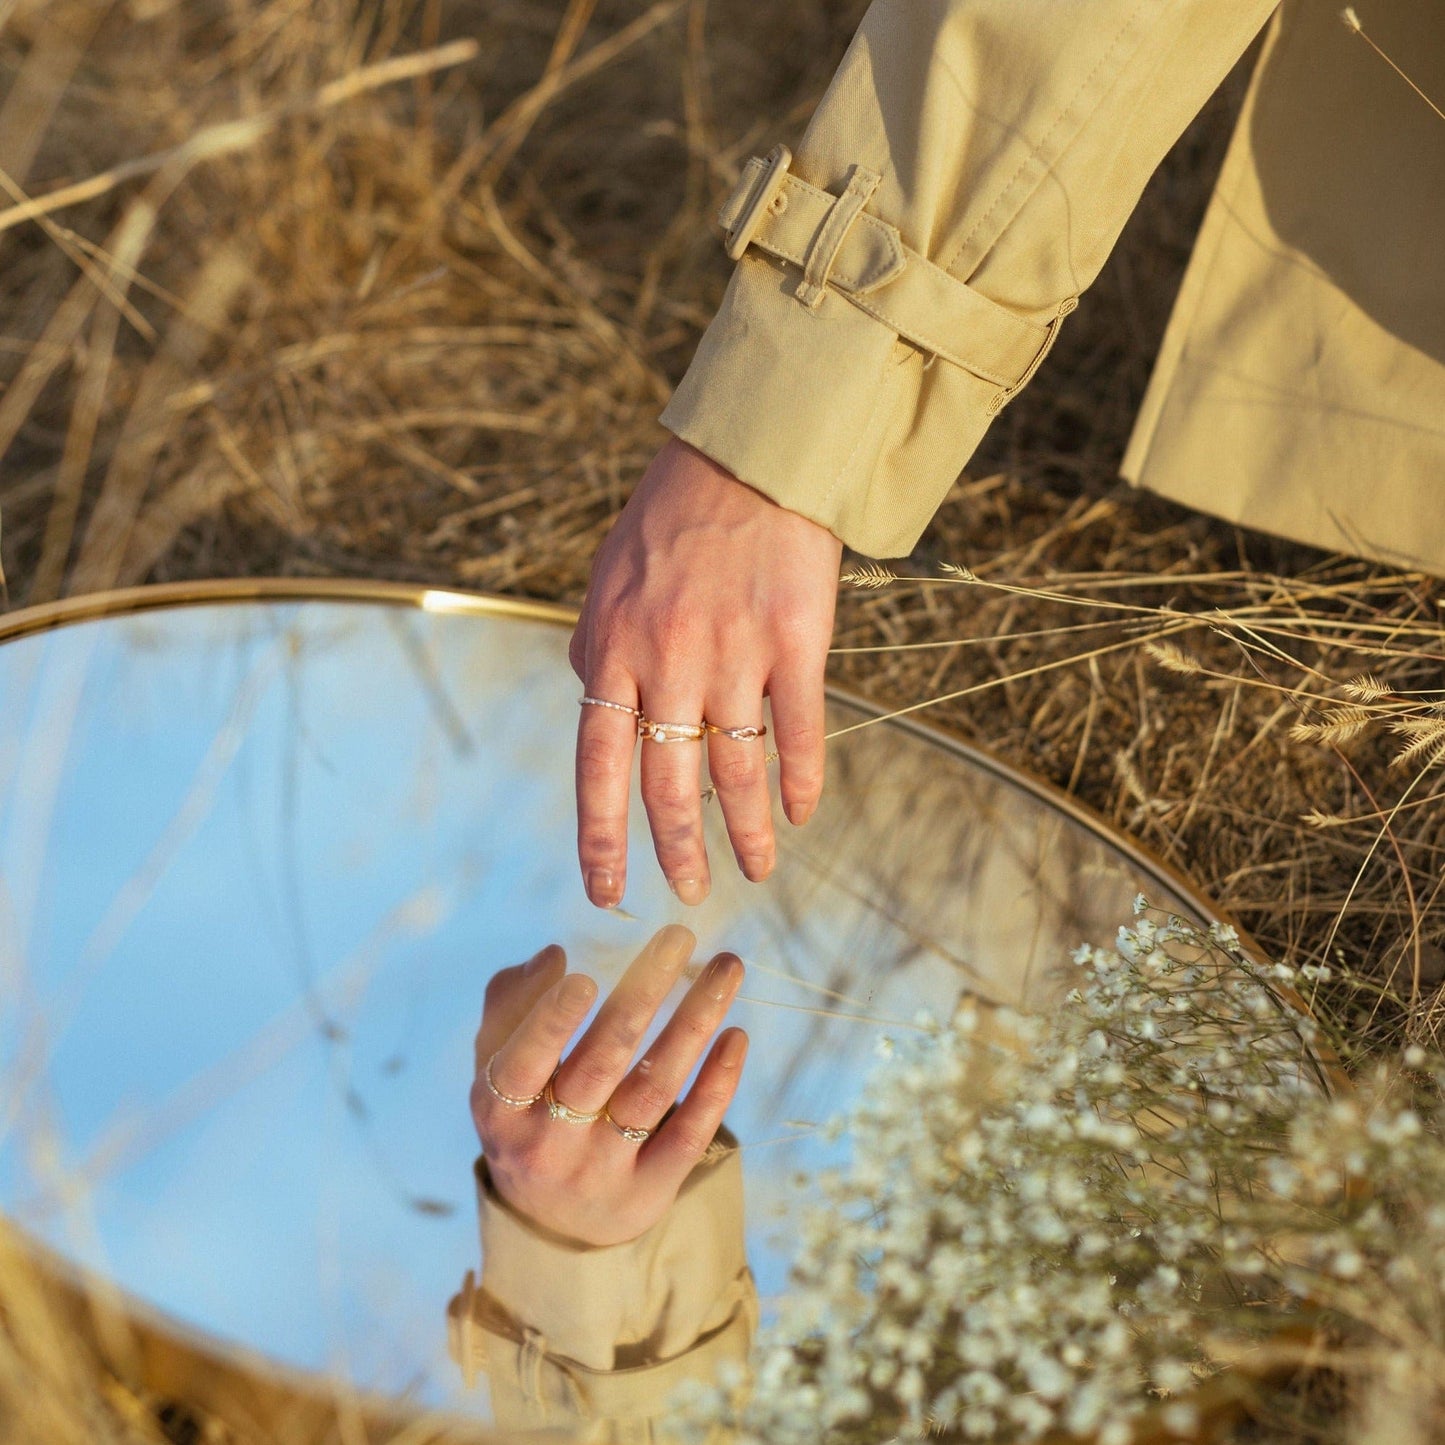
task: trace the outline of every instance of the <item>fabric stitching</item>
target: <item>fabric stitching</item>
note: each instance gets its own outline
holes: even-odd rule
[[[999,386],[1008,386],[1008,378],[1004,375],[986,370],[978,365],[965,360],[945,344],[934,341],[926,334],[914,328],[901,329],[891,318],[854,296],[849,296],[845,294],[845,299],[881,323],[896,335],[923,350],[940,357],[961,369]]]
[[[1271,52],[1290,36],[1279,24],[1277,14],[1274,27],[1254,72],[1239,124],[1231,138],[1230,146],[1201,228],[1201,234],[1208,228],[1216,206],[1223,207],[1223,218],[1216,226],[1208,254],[1198,256],[1201,271],[1189,297],[1190,313],[1180,317],[1183,333],[1173,365],[1176,374],[1188,367],[1215,370],[1208,362],[1197,358],[1190,344],[1204,298],[1210,291],[1226,241],[1226,231],[1238,209],[1237,198],[1245,182],[1243,170],[1230,177],[1235,146],[1243,144],[1243,127],[1253,110],[1265,63],[1270,59]],[[1147,466],[1174,389],[1172,376],[1163,402],[1153,415],[1139,470]],[[1227,177],[1232,183],[1228,198],[1222,194],[1222,186]]]
[[[897,335],[983,379],[1003,387],[1013,385],[1008,374],[990,370],[965,360],[950,346],[936,340],[929,334],[915,327],[902,327],[884,310],[871,304],[856,292],[842,285],[844,276],[833,275],[833,286],[846,300],[886,326]],[[1039,351],[1049,343],[1050,328],[1011,313],[980,293],[973,293],[987,306],[1003,314],[1009,323],[1038,332],[1037,346],[1029,365],[1034,366]],[[773,236],[760,234],[753,240],[759,249],[800,267],[805,266],[805,257],[779,243]],[[917,264],[936,272],[951,286],[967,285],[922,256],[904,248],[904,255],[910,264]],[[864,212],[854,217],[887,227],[887,223]],[[818,196],[827,197],[828,193],[807,187]],[[767,229],[766,220],[760,232]]]
[[[887,380],[886,373],[879,372],[873,402],[849,454],[829,485],[821,504],[821,510],[826,511],[831,507],[844,479],[868,436],[881,404]]]
[[[1046,158],[1047,147],[1054,134],[1073,112],[1080,100],[1094,83],[1100,71],[1114,55],[1128,31],[1132,29],[1142,11],[1157,0],[1142,0],[1124,21],[1104,52],[1063,109],[1058,114],[1038,143],[1029,145],[1028,152],[985,212],[968,231],[942,265],[944,270],[950,270],[974,238],[1004,203],[1031,164],[1038,163],[1047,171],[1052,162]],[[1081,125],[1088,119],[1087,115],[1080,120]],[[1089,114],[1099,107],[1097,102]]]
[[[796,294],[810,308],[816,306],[822,299],[838,253],[867,202],[882,179],[876,172],[855,166],[843,193],[831,203],[822,226],[809,249],[803,269],[803,280]]]
[[[1012,384],[1007,374],[988,370],[976,363],[966,361],[948,345],[932,339],[930,335],[915,327],[902,327],[884,311],[879,309],[857,294],[839,289],[837,293],[849,303],[874,318],[895,334],[981,378],[1005,388]],[[765,248],[779,258],[801,265],[801,258],[768,241]],[[1041,348],[1048,340],[1049,327],[1036,327],[1040,333],[1039,343]],[[1022,318],[1010,318],[1031,326],[1037,325]],[[950,284],[963,284],[953,277],[949,277]]]

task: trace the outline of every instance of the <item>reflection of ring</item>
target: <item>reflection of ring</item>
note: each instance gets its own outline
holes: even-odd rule
[[[706,725],[702,724],[658,722],[638,714],[638,732],[642,738],[660,743],[699,741],[706,735]]]
[[[721,727],[704,720],[704,727],[707,732],[727,737],[735,740],[746,741],[757,739],[766,735],[767,731],[766,725],[729,728]]]
[[[631,716],[641,718],[640,709],[626,705],[603,699],[587,696],[583,696],[579,701],[579,705],[600,707],[625,712]]]
[[[492,1072],[493,1064],[497,1055],[493,1054],[488,1060],[484,1072],[484,1080],[491,1093],[506,1106],[513,1108],[522,1108],[529,1107],[541,1099],[545,1090],[530,1097],[511,1096],[503,1092],[495,1083]]]
[[[649,1139],[653,1131],[649,1129],[622,1125],[611,1115],[609,1105],[603,1105],[602,1116],[627,1142],[642,1143]]]
[[[544,1088],[541,1096],[545,1101],[551,1118],[575,1125],[588,1125],[602,1117],[602,1111],[582,1112],[573,1109],[556,1099],[550,1079]]]

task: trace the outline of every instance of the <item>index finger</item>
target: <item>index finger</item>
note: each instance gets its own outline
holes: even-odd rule
[[[638,696],[635,682],[618,671],[590,680],[580,710],[576,757],[576,784],[579,861],[589,900],[598,907],[611,908],[620,903],[625,889],[627,853],[627,820],[633,756],[637,737],[636,709]]]
[[[483,1014],[474,1042],[475,1074],[480,1076],[488,1060],[517,1028],[538,1000],[560,978],[559,967],[565,972],[566,956],[564,951],[558,944],[548,944],[522,965],[500,970],[486,986]]]

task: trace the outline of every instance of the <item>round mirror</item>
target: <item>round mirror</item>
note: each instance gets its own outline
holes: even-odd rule
[[[764,886],[737,876],[716,804],[705,809],[715,887],[702,908],[682,909],[656,871],[641,805],[633,798],[630,881],[622,909],[600,913],[584,900],[575,865],[572,753],[578,710],[562,611],[414,588],[158,590],[0,622],[0,1056],[6,1082],[0,1206],[26,1230],[186,1328],[295,1368],[333,1373],[366,1389],[488,1415],[488,1371],[449,1358],[448,1306],[479,1261],[470,1088],[474,1036],[488,979],[554,940],[606,990],[659,924],[683,920],[697,933],[699,959],[726,946],[748,967],[732,1016],[753,1041],[728,1127],[740,1146],[746,1253],[764,1318],[786,1285],[796,1208],[839,1148],[819,1127],[851,1104],[883,1037],[952,1011],[963,995],[1047,1010],[1076,944],[1111,940],[1140,890],[1158,905],[1207,921],[1207,906],[1174,877],[1063,797],[940,735],[837,695],[830,702],[829,784],[818,815],[799,831],[778,817],[779,865]]]

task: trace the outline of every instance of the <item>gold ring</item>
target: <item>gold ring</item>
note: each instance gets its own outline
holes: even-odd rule
[[[592,706],[621,711],[638,718],[642,717],[640,710],[634,707],[590,696],[584,696],[579,699],[579,706]]]
[[[690,742],[702,740],[706,733],[706,724],[702,724],[658,722],[638,714],[638,732],[640,737],[659,743]]]
[[[505,1093],[495,1084],[492,1069],[497,1054],[494,1053],[488,1060],[484,1072],[484,1080],[487,1087],[498,1100],[509,1108],[522,1108],[529,1107],[542,1099],[545,1089],[530,1097],[513,1096]]]
[[[542,1093],[542,1097],[546,1102],[549,1114],[552,1119],[575,1125],[589,1125],[602,1117],[602,1111],[583,1112],[575,1110],[556,1099],[553,1089],[553,1082],[549,1080]]]
[[[704,720],[703,726],[708,733],[716,734],[740,741],[748,741],[757,739],[766,735],[767,731],[766,725],[729,728],[718,726]]]
[[[653,1131],[649,1129],[622,1125],[610,1114],[610,1105],[603,1105],[602,1116],[607,1123],[620,1134],[622,1138],[630,1142],[641,1143],[646,1142],[651,1136]]]

